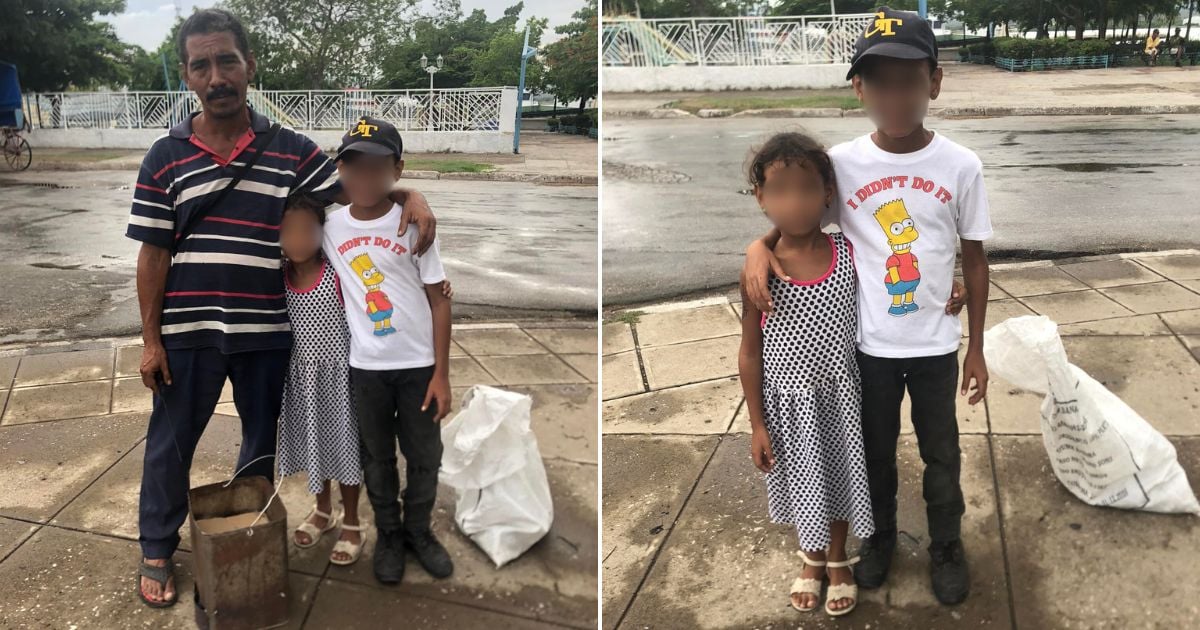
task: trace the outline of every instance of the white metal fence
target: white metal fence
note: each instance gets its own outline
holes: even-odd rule
[[[606,18],[603,24],[602,57],[604,66],[659,67],[681,65],[716,66],[747,66],[848,63],[853,55],[856,40],[876,17],[873,13],[820,16],[697,18],[663,19]]]
[[[295,129],[346,129],[361,116],[370,115],[389,121],[403,131],[499,131],[503,88],[463,88],[436,90],[376,90],[250,91],[247,98],[250,105],[273,120]],[[199,109],[199,102],[193,92],[59,92],[25,94],[26,106],[33,128],[96,128],[141,129],[168,128]]]

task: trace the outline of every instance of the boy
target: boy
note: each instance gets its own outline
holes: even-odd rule
[[[435,503],[442,448],[439,422],[451,409],[448,370],[451,317],[449,300],[441,292],[445,277],[436,241],[424,255],[416,256],[414,231],[396,236],[402,208],[387,197],[403,170],[402,141],[396,127],[385,121],[365,116],[344,136],[335,161],[350,204],[330,212],[324,230],[323,247],[338,275],[351,334],[350,362],[365,484],[375,515],[378,538],[374,554],[374,574],[382,584],[399,584],[405,570],[405,549],[413,550],[422,566],[435,578],[447,578],[453,571],[452,559],[431,531],[431,514]],[[403,521],[401,517],[396,451],[397,441],[406,460],[407,484],[403,493]]]
[[[932,584],[935,595],[944,605],[964,601],[969,591],[969,578],[959,531],[964,506],[960,482],[960,455],[955,405],[961,325],[947,301],[953,290],[956,241],[960,239],[970,333],[961,389],[965,396],[974,380],[973,406],[985,397],[988,377],[983,354],[983,331],[989,281],[982,241],[992,236],[980,159],[971,151],[922,126],[929,102],[938,96],[942,77],[934,35],[927,22],[915,14],[883,7],[859,39],[848,77],[877,131],[830,149],[840,195],[831,217],[854,244],[860,326],[857,357],[863,381],[862,423],[876,534],[864,541],[854,578],[863,588],[877,588],[886,580],[896,542],[896,447],[900,425],[900,406],[906,389],[912,400],[912,418],[925,468],[923,486],[929,528]],[[766,282],[768,272],[784,275],[771,253],[777,231],[749,246],[742,281],[755,305],[771,309]]]

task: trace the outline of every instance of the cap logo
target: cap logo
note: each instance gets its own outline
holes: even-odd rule
[[[349,134],[351,136],[356,136],[360,135],[366,138],[370,138],[373,131],[378,130],[378,126],[374,125],[368,124],[365,118],[359,120],[356,126]]]
[[[894,28],[903,24],[903,20],[898,18],[886,18],[884,12],[879,12],[875,14],[876,18],[872,26],[866,30],[865,37],[869,38],[876,35],[889,36],[895,36]]]

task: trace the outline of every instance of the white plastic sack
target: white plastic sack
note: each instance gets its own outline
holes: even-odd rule
[[[985,332],[985,356],[989,368],[999,376],[1025,390],[1046,394],[1041,409],[1041,429],[1050,463],[1059,481],[1081,500],[1092,505],[1173,513],[1200,513],[1200,507],[1177,460],[1174,446],[1118,397],[1079,368],[1069,363],[1055,323],[1043,315],[1011,318]]]
[[[441,482],[455,488],[457,497],[455,520],[460,530],[474,541],[492,560],[498,568],[518,557],[549,531],[553,518],[553,508],[547,478],[535,437],[530,427],[531,400],[529,396],[477,384],[465,394],[460,412],[441,429],[444,450],[439,478]]]

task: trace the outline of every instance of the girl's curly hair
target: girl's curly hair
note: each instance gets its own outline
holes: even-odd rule
[[[785,165],[798,164],[796,165],[810,164],[819,172],[826,186],[835,187],[835,175],[831,161],[823,145],[813,138],[800,132],[783,132],[770,137],[764,144],[752,153],[747,170],[748,180],[751,186],[760,187],[764,184],[766,171],[772,165],[777,163]]]

